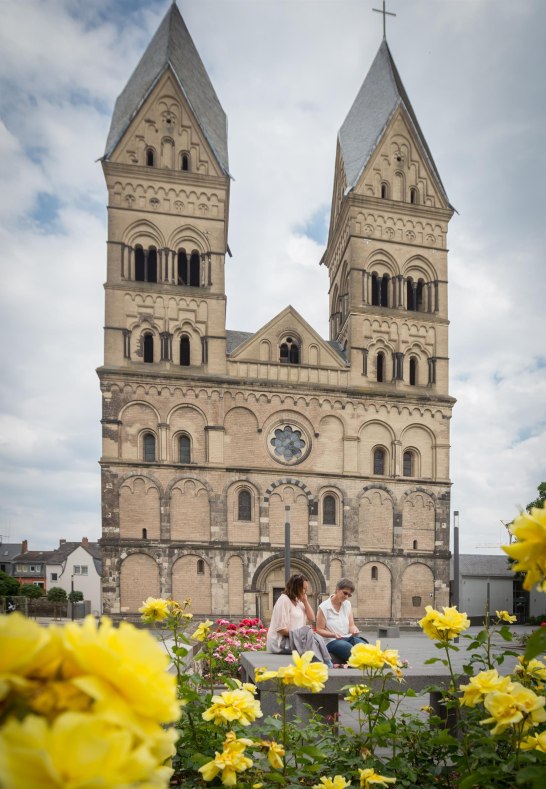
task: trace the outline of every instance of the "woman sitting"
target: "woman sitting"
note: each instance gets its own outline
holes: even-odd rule
[[[301,574],[295,574],[288,579],[284,591],[274,605],[266,641],[268,651],[277,654],[291,654],[294,649],[301,653],[310,649],[314,652],[315,658],[331,666],[331,659],[323,639],[314,632],[307,622],[314,622],[315,616],[307,597],[308,583],[307,579]]]
[[[366,639],[360,636],[358,628],[355,624],[351,606],[350,599],[355,589],[354,583],[349,578],[343,578],[336,584],[336,591],[326,600],[321,603],[318,610],[316,631],[324,638],[328,650],[333,659],[339,663],[347,663],[353,646],[359,643],[368,643]]]

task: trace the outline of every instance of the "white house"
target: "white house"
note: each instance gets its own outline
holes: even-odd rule
[[[81,591],[91,613],[98,615],[102,613],[101,600],[101,577],[102,569],[101,548],[99,544],[90,542],[85,536],[80,543],[70,542],[60,538],[59,547],[51,553],[46,566],[47,582],[47,588],[58,587],[63,589],[69,594],[72,590]]]

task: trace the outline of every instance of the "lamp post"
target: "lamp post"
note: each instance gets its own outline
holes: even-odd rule
[[[71,577],[71,594],[70,598],[71,612],[71,618],[73,622],[74,620],[74,575],[72,572]]]
[[[290,505],[285,505],[285,535],[284,556],[285,578],[285,584],[290,577],[290,509]]]
[[[453,581],[453,603],[459,610],[460,600],[460,579],[459,556],[459,511],[454,511],[453,515],[454,533],[453,569],[454,580]]]

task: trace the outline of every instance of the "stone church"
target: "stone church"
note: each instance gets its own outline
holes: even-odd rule
[[[102,530],[104,611],[115,618],[133,618],[146,596],[191,597],[193,613],[214,618],[259,615],[266,620],[284,583],[285,520],[290,522],[291,568],[308,576],[315,605],[332,590],[342,575],[355,580],[354,612],[363,623],[411,622],[422,616],[426,604],[448,605],[449,577],[449,425],[454,400],[448,393],[447,227],[453,211],[385,39],[338,133],[329,237],[321,263],[329,270],[329,340],[323,339],[291,305],[254,333],[226,329],[225,267],[228,244],[230,181],[226,116],[176,4],[171,6],[115,105],[102,164],[108,191],[107,279],[105,285],[104,365],[98,370],[102,395]]]

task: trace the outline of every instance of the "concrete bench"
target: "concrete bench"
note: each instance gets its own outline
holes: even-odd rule
[[[378,638],[400,638],[400,630],[398,626],[384,625],[382,626],[378,626]]]
[[[310,713],[306,705],[314,712],[326,717],[339,715],[339,700],[346,693],[341,689],[346,686],[360,684],[362,680],[362,672],[355,669],[328,669],[328,677],[323,690],[317,693],[311,693],[295,686],[286,686],[291,706],[289,713],[290,717],[298,717],[304,720],[309,719]],[[422,667],[416,670],[404,669],[404,682],[401,686],[395,678],[386,684],[387,689],[413,689],[417,694],[433,683],[445,689],[449,688],[450,679],[446,672],[446,668],[439,663]],[[244,652],[240,657],[243,674],[243,681],[255,683],[255,668],[263,667],[275,671],[281,667],[291,664],[291,657],[287,655],[280,655],[263,652]],[[269,680],[257,684],[259,698],[264,716],[280,713],[277,695],[277,680]],[[436,713],[443,717],[444,710],[439,704],[440,692],[430,692],[430,705]]]

